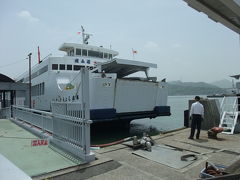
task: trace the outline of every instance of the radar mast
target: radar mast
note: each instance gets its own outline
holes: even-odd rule
[[[88,44],[88,39],[89,41],[90,36],[92,36],[92,34],[85,33],[85,28],[84,30],[83,26],[81,26],[82,32],[83,45],[84,44]]]

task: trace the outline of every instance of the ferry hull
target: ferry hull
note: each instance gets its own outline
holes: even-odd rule
[[[165,82],[154,82],[133,80],[125,79],[103,78],[92,78],[90,85],[90,109],[91,107],[90,115],[92,122],[113,121],[125,120],[130,121],[135,119],[148,118],[155,118],[158,116],[169,116],[171,115],[169,106],[167,106],[167,88]]]

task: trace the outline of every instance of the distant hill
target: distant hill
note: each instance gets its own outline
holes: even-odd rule
[[[215,81],[210,84],[212,84],[218,87],[223,88],[232,88],[232,82],[228,80],[224,79],[222,80]]]
[[[221,94],[226,93],[226,90],[225,90],[214,85],[203,82],[188,82],[174,81],[170,81],[172,82],[168,82],[168,91],[169,95],[204,95]]]

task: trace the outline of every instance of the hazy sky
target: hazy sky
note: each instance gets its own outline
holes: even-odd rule
[[[240,74],[240,40],[239,35],[219,23],[215,23],[204,14],[198,12],[191,8],[182,0],[67,0],[1,0],[0,11],[0,72],[14,78],[28,69],[28,60],[25,59],[30,52],[32,52],[33,64],[37,64],[37,46],[40,46],[41,56],[44,57],[51,53],[56,56],[63,56],[62,52],[58,51],[59,46],[64,42],[81,42],[81,35],[76,35],[82,24],[85,28],[87,32],[93,34],[89,42],[93,45],[102,45],[108,49],[111,45],[113,49],[119,51],[119,58],[123,58],[132,59],[132,48],[139,51],[134,60],[156,63],[158,64],[158,69],[153,71],[152,75],[158,76],[159,79],[165,78],[169,81],[173,80],[192,81],[196,82],[201,81],[210,82],[222,79],[230,79],[228,75]]]

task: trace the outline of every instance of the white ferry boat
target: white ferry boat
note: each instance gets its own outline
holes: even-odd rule
[[[130,121],[134,119],[147,118],[154,118],[158,116],[170,116],[170,108],[167,104],[167,95],[168,97],[166,82],[162,81],[158,82],[156,77],[149,77],[148,72],[150,68],[157,68],[156,64],[117,58],[118,52],[107,48],[89,45],[88,41],[90,34],[86,34],[82,26],[83,44],[69,43],[63,43],[58,50],[66,52],[65,57],[47,57],[32,68],[31,80],[32,82],[32,108],[47,111],[51,111],[51,101],[68,102],[73,102],[79,99],[79,94],[80,78],[79,73],[82,67],[87,67],[90,71],[89,90],[90,88],[90,118],[93,122],[97,122],[119,120],[126,120]],[[16,105],[25,105],[25,94],[16,93]],[[27,71],[16,79],[17,82],[29,83],[29,77]],[[132,74],[140,71],[145,72],[145,77],[131,77]]]

